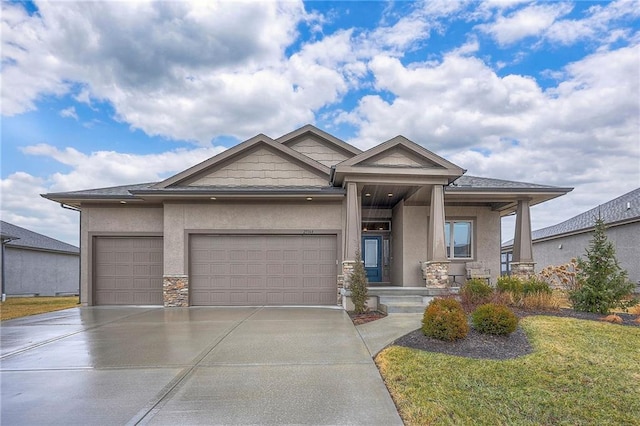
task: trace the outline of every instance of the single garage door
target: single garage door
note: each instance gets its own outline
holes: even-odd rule
[[[332,305],[337,303],[336,260],[336,236],[322,235],[193,235],[190,240],[190,305]]]
[[[95,237],[94,242],[94,304],[99,305],[163,305],[163,241],[161,237]]]

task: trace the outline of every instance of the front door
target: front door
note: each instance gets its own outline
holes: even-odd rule
[[[382,282],[382,236],[364,236],[362,239],[362,257],[368,281],[371,282]]]

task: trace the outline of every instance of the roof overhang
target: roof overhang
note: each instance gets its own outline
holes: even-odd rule
[[[500,212],[502,216],[511,214],[515,212],[518,201],[525,200],[529,201],[529,205],[533,206],[561,196],[573,190],[573,188],[563,188],[557,187],[516,189],[518,188],[476,188],[447,186],[445,189],[445,203],[450,204],[460,203],[463,204],[477,203],[490,205],[492,210]]]

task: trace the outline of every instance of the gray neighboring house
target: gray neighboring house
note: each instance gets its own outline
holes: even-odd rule
[[[620,266],[628,272],[629,280],[640,285],[640,187],[632,191],[558,224],[534,231],[532,235],[533,254],[537,264],[535,269],[538,271],[549,265],[558,265],[569,262],[572,258],[583,257],[593,235],[595,220],[600,216],[604,221],[607,227],[606,232],[607,237],[614,245]],[[513,240],[503,244],[503,273],[506,265],[505,260],[513,250]]]
[[[11,296],[31,295],[44,296],[75,295],[79,294],[79,277],[80,253],[79,248],[63,242],[1,220],[0,225],[0,231],[4,253],[2,266],[4,283],[3,287],[6,295]]]
[[[496,279],[500,270],[501,216],[517,213],[515,268],[526,274],[534,269],[531,247],[530,206],[564,195],[572,189],[469,176],[464,169],[399,135],[365,152],[309,124],[292,132],[275,139],[260,134],[163,181],[159,182],[42,195],[48,199],[81,211],[80,229],[82,305],[160,305],[169,306],[220,305],[337,305],[350,309],[349,280],[358,251],[362,256],[370,285],[370,307],[375,309],[383,293],[418,297],[445,293],[466,275],[466,263],[481,262]]]

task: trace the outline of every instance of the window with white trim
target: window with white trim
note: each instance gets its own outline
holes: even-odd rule
[[[452,220],[445,222],[445,237],[447,256],[450,259],[469,259],[473,258],[472,247],[473,222],[469,220]]]

